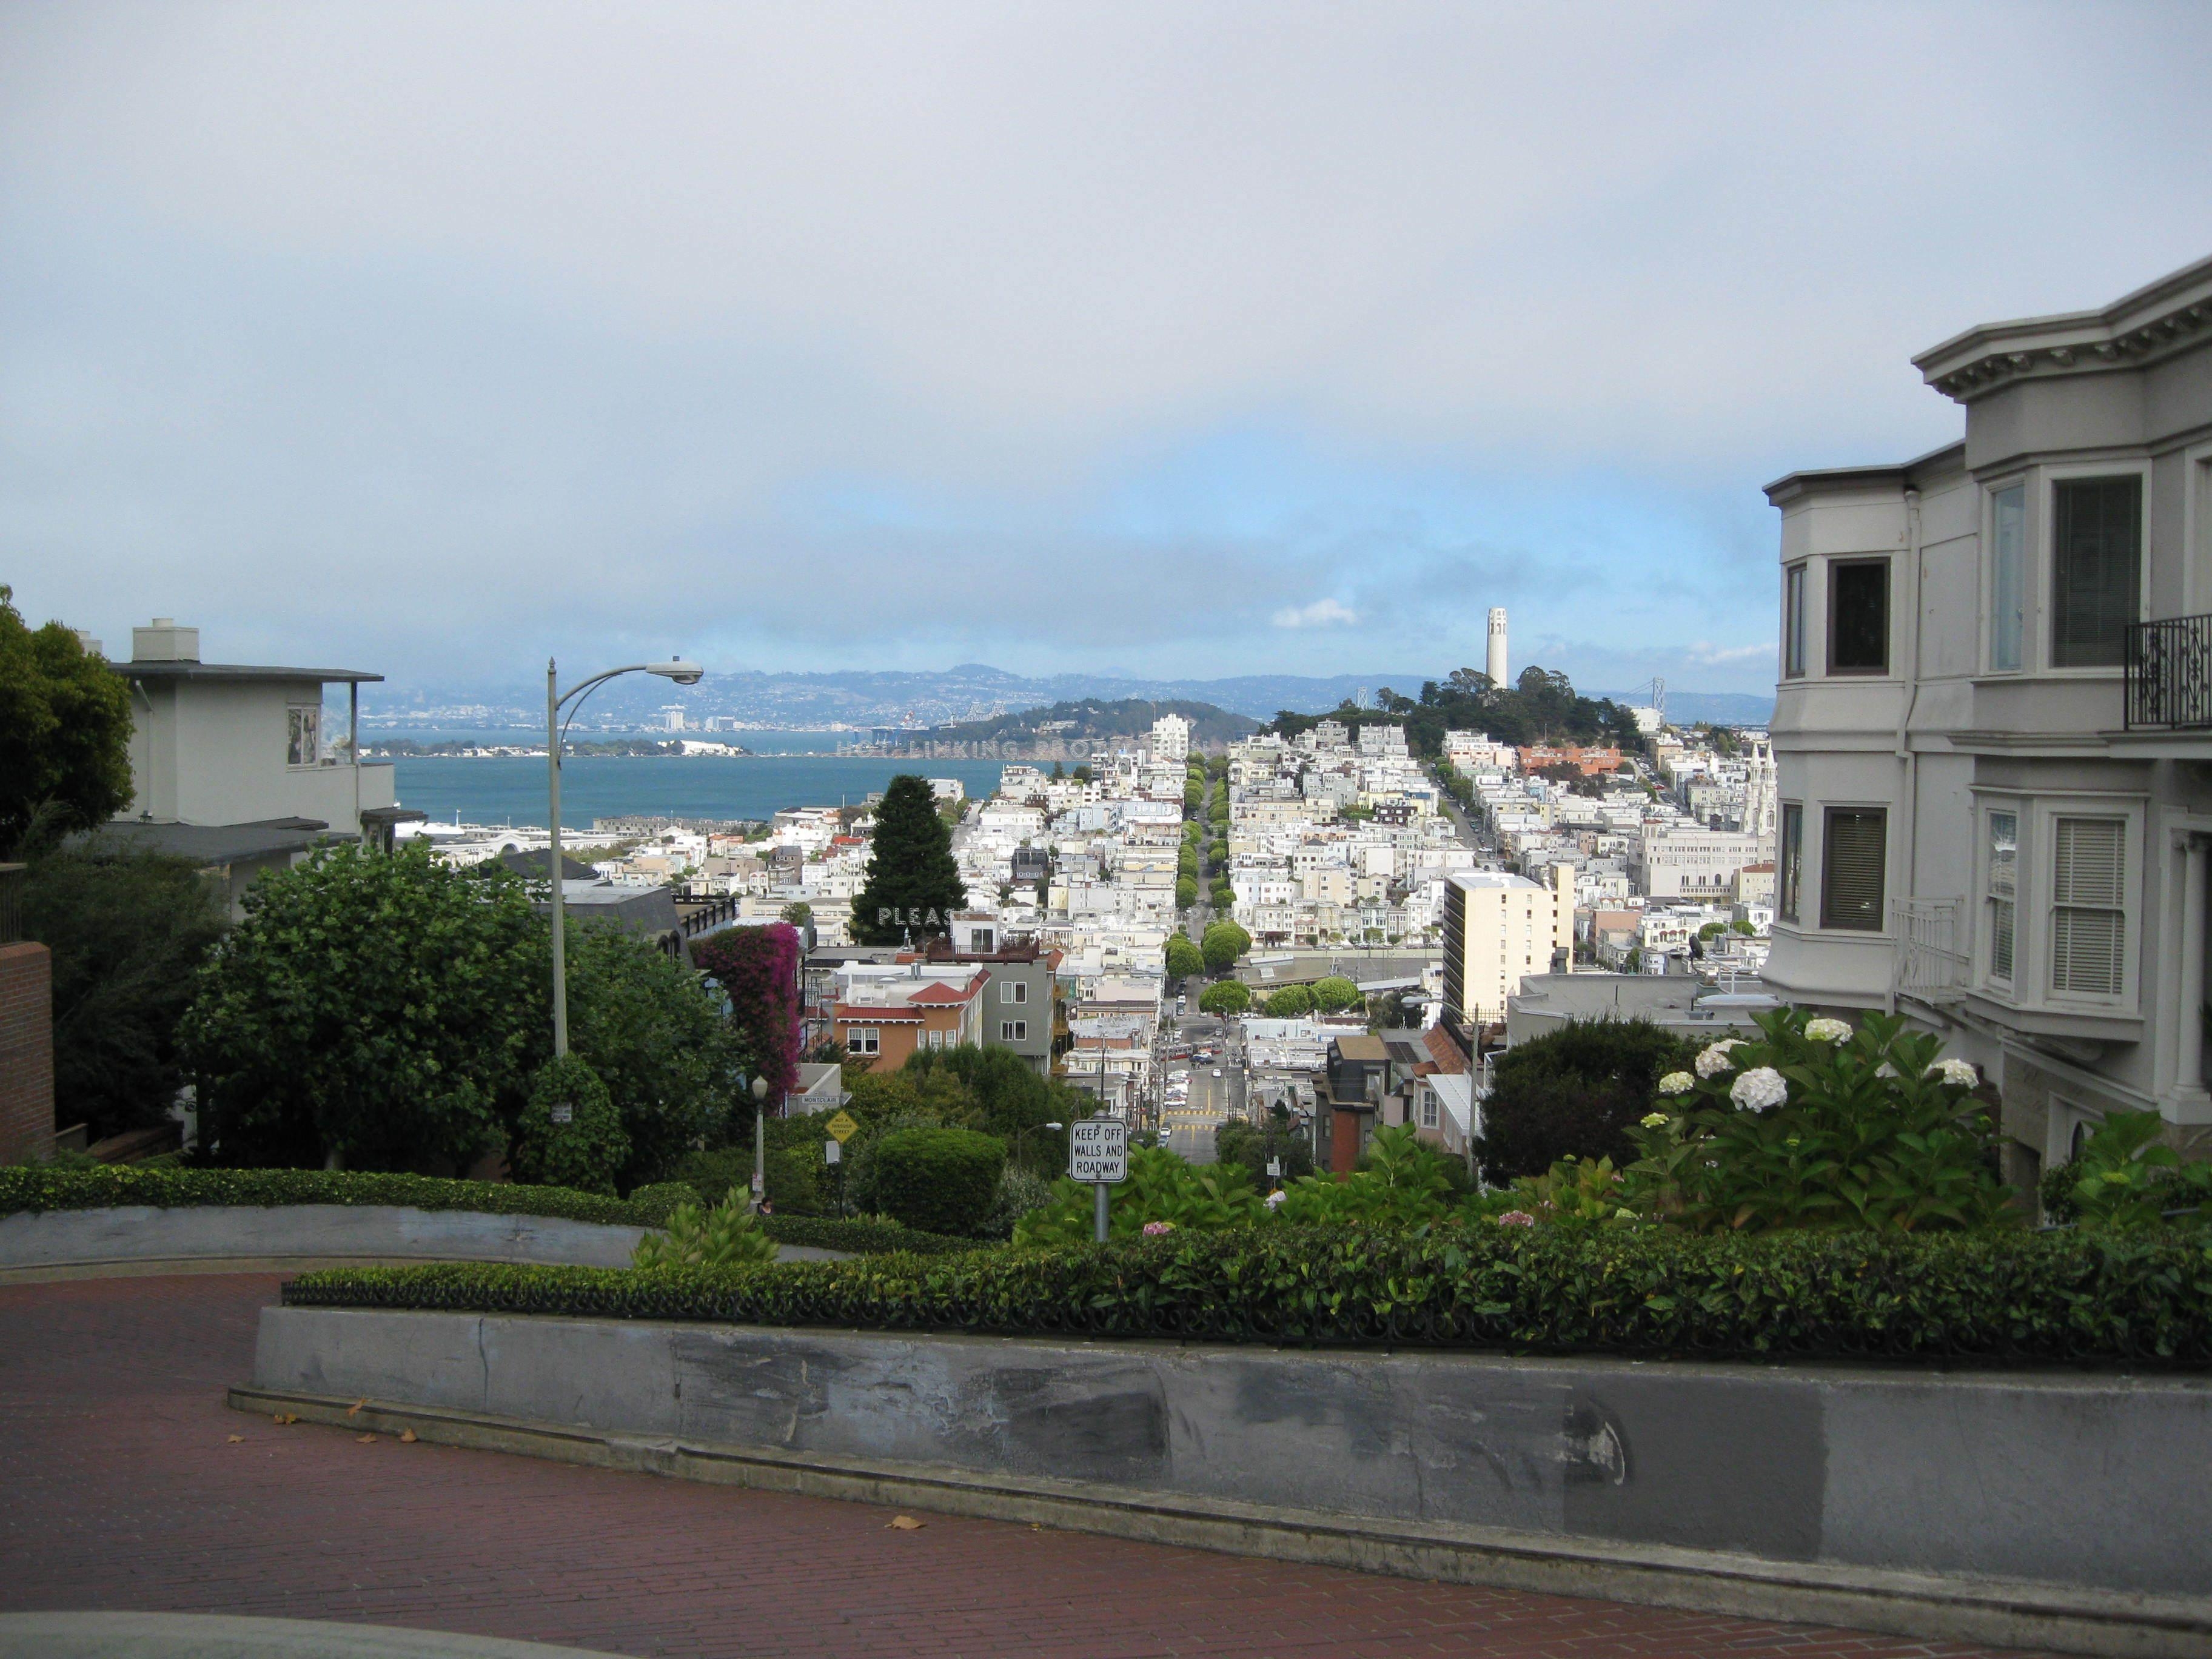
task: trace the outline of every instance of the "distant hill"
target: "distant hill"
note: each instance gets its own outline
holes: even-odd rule
[[[1100,747],[1144,737],[1158,717],[1173,713],[1190,720],[1194,746],[1218,746],[1248,736],[1260,728],[1259,721],[1203,702],[1176,699],[1084,699],[1061,702],[981,720],[951,723],[897,734],[891,738],[897,751],[1012,759],[1025,753],[1052,759],[1079,757]]]

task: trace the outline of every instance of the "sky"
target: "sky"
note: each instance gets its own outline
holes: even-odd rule
[[[59,617],[126,651],[130,626],[159,613],[199,625],[207,659],[371,667],[402,684],[526,683],[548,655],[595,666],[681,650],[714,669],[1000,668],[1162,676],[1434,672],[1481,663],[1486,609],[1510,608],[1515,671],[1534,660],[1597,689],[1771,690],[1778,523],[1760,486],[1790,470],[1904,459],[1954,439],[1960,411],[1921,383],[1909,356],[1976,322],[2099,306],[2212,250],[2212,6],[2147,5],[1013,4],[155,4],[0,7],[0,579],[33,623]]]

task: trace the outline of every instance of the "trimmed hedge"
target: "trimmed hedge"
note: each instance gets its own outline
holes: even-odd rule
[[[1278,1227],[1053,1249],[991,1250],[936,1261],[905,1255],[726,1273],[468,1266],[325,1271],[290,1281],[287,1304],[917,1330],[1262,1342],[1307,1346],[1417,1346],[1753,1360],[1887,1359],[1955,1364],[2079,1364],[2202,1368],[2212,1364],[2212,1249],[2200,1234],[1905,1236],[1797,1232],[1735,1237],[1571,1227],[1393,1232]]]
[[[0,1167],[0,1215],[130,1206],[169,1208],[225,1206],[270,1207],[292,1205],[401,1206],[431,1211],[540,1216],[605,1224],[660,1226],[676,1203],[701,1201],[690,1186],[671,1182],[644,1188],[626,1200],[559,1187],[461,1181],[404,1174],[276,1169],[206,1169],[112,1165],[68,1170],[20,1166]],[[875,1219],[836,1219],[772,1215],[762,1218],[764,1230],[779,1243],[864,1254],[945,1254],[977,1248],[975,1241],[920,1232]]]

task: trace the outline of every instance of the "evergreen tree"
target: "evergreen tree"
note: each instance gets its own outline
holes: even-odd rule
[[[853,902],[851,931],[857,940],[865,945],[893,945],[949,933],[951,916],[966,903],[964,887],[951,851],[950,829],[939,814],[927,781],[913,774],[891,778],[878,812],[866,883]]]
[[[128,684],[100,657],[86,651],[76,633],[58,622],[32,630],[12,604],[11,589],[0,584],[0,857],[23,842],[37,819],[50,835],[95,826],[130,805],[132,782],[128,757],[132,720]]]

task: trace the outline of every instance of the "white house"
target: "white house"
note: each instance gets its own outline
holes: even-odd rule
[[[1781,672],[1773,738],[1778,771],[1778,873],[1768,983],[1794,1001],[1837,1009],[1897,1008],[1941,1035],[1997,1086],[2015,1182],[2063,1158],[2106,1109],[2156,1108],[2184,1144],[2212,1139],[2204,1072],[2208,842],[2212,839],[2212,258],[2094,311],[1973,327],[1915,359],[1928,384],[1963,408],[1963,441],[1901,465],[1790,474],[1765,492],[1781,512]]]

